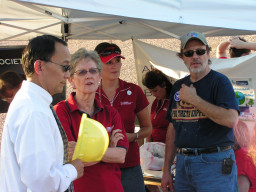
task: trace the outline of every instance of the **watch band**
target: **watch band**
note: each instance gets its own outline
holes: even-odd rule
[[[137,131],[136,136],[136,137],[134,141],[135,142],[138,140],[139,134]]]

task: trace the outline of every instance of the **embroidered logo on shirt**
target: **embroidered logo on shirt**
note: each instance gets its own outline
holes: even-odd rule
[[[107,132],[110,133],[114,127],[114,125],[110,127],[106,127]]]
[[[134,102],[130,102],[126,101],[124,102],[120,102],[120,105],[130,105]]]
[[[167,111],[167,108],[163,108],[163,111]]]
[[[180,101],[179,96],[180,91],[177,91],[174,96],[174,100],[176,101]]]
[[[127,92],[127,95],[131,95],[132,93],[129,89]]]

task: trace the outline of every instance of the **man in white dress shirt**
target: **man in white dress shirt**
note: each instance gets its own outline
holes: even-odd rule
[[[51,110],[50,105],[52,101],[52,94],[61,93],[68,77],[70,67],[69,63],[71,58],[66,42],[51,35],[44,35],[32,39],[24,50],[22,58],[22,66],[28,81],[23,81],[21,88],[10,105],[3,130],[1,152],[0,191],[7,192],[40,192],[66,191],[74,179],[80,178],[83,174],[83,163],[79,160],[75,160],[67,163],[63,155],[67,153],[67,143],[64,143],[65,137],[61,131]]]

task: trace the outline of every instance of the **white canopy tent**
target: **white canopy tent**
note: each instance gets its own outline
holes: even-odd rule
[[[207,36],[246,35],[255,34],[256,30],[256,18],[252,16],[255,14],[256,4],[255,0],[212,0],[208,1],[200,0],[133,0],[102,0],[98,1],[94,0],[27,0],[0,0],[1,9],[0,16],[0,29],[1,33],[0,37],[0,41],[7,40],[26,40],[38,35],[45,34],[50,34],[68,39],[81,39],[94,40],[109,39],[113,40],[142,39],[149,39],[168,38],[172,37],[177,38],[187,32],[193,30],[202,32]]]
[[[0,0],[1,9],[0,16],[1,20],[0,27],[0,41],[7,40],[27,40],[38,35],[45,34],[51,34],[66,39],[107,40],[122,40],[133,39],[138,81],[141,86],[142,75],[141,70],[144,70],[145,66],[149,68],[154,65],[166,72],[171,72],[171,76],[177,79],[185,75],[187,70],[181,61],[176,57],[176,53],[168,50],[163,51],[159,48],[144,44],[136,39],[141,39],[178,38],[187,32],[192,30],[204,33],[206,37],[215,36],[245,35],[256,34],[256,18],[252,16],[255,14],[256,6],[256,0],[211,0],[207,1],[201,0],[127,0],[120,1],[114,0],[78,0],[74,1],[68,0]],[[255,63],[255,56],[251,59],[247,61],[251,64],[241,65],[243,59],[224,60],[214,61],[213,67],[229,76],[234,76],[238,72],[244,77],[245,75],[256,76],[251,63]]]
[[[51,34],[65,39],[108,40],[123,40],[134,39],[134,49],[138,78],[138,82],[141,83],[142,75],[141,77],[140,66],[157,65],[165,71],[171,71],[173,77],[177,79],[182,77],[187,71],[185,67],[177,57],[175,53],[170,51],[162,51],[158,47],[148,49],[149,46],[135,39],[141,39],[178,38],[187,32],[192,30],[204,33],[206,37],[215,36],[248,35],[256,33],[256,18],[252,16],[255,14],[256,6],[256,0],[211,0],[207,1],[201,0],[108,0],[57,0],[0,0],[1,11],[0,14],[0,41],[9,40],[27,40],[38,35],[45,34]],[[216,64],[216,69],[225,73],[232,71],[232,74],[243,71],[245,75],[256,75],[249,65],[240,65],[242,59],[234,59],[231,63],[220,59],[220,65]],[[150,56],[150,60],[157,61],[156,57],[163,60],[149,64],[148,58],[144,57],[140,50]],[[255,58],[253,57],[253,63],[255,63]],[[236,70],[229,70],[233,68]]]

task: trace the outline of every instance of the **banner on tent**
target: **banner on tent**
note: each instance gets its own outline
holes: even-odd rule
[[[232,84],[236,95],[237,102],[239,106],[245,106],[249,107],[255,106],[255,92],[253,84],[252,78],[230,78]]]
[[[21,57],[23,50],[26,47],[24,46],[11,46],[9,47],[0,47],[0,74],[6,71],[13,71],[20,75],[23,79],[25,78],[21,63]],[[6,102],[1,100],[0,100],[0,113],[6,113],[10,104]]]
[[[24,46],[12,46],[8,47],[0,47],[0,73],[2,73],[8,70],[13,71],[17,73],[22,76],[24,74],[21,63],[21,57],[23,50],[26,47]]]
[[[0,47],[0,74],[6,71],[13,71],[17,73],[24,79],[25,79],[25,76],[22,68],[21,61],[22,53],[25,47],[26,46],[11,46],[7,47]],[[53,105],[60,101],[65,99],[66,91],[65,86],[64,89],[62,93],[61,94],[57,94],[53,96]],[[10,104],[6,102],[1,100],[0,100],[0,113],[6,113]]]
[[[188,71],[182,60],[178,58],[176,52],[151,45],[138,40],[133,40],[134,53],[137,73],[138,83],[144,91],[149,101],[153,101],[153,98],[149,92],[146,87],[143,86],[142,81],[144,75],[153,68],[157,68],[170,77],[175,80],[182,78],[188,75]],[[224,74],[229,77],[234,89],[239,106],[244,107],[256,107],[255,98],[255,82],[256,70],[255,66],[256,60],[256,54],[250,54],[250,55],[237,58],[227,59],[211,59],[212,61],[211,68]]]

